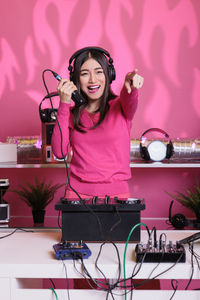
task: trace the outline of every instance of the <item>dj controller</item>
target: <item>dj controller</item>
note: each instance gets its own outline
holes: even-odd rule
[[[99,242],[107,240],[111,240],[114,242],[121,242],[126,241],[129,233],[133,226],[140,222],[140,212],[145,209],[145,203],[144,199],[130,198],[120,198],[116,197],[112,198],[107,196],[101,198],[99,197],[95,196],[89,199],[71,199],[61,198],[59,202],[55,204],[55,209],[62,213],[62,241],[78,241],[82,240],[86,242]],[[140,242],[140,229],[138,226],[130,238],[130,242]]]
[[[97,210],[102,210],[106,209],[107,210],[111,210],[116,207],[120,210],[134,210],[140,210],[145,208],[144,201],[144,199],[128,198],[120,198],[116,197],[112,198],[108,196],[106,196],[102,198],[95,196],[94,197],[86,199],[77,199],[70,198],[72,199],[62,198],[60,200],[60,204],[65,204],[66,209],[74,209],[74,204],[76,207],[76,209],[79,209],[83,211],[88,210],[89,208],[99,211]]]

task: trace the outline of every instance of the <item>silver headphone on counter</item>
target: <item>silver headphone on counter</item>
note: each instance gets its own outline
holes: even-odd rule
[[[140,152],[141,156],[144,160],[148,161],[152,160],[153,161],[161,161],[165,159],[170,159],[174,152],[172,141],[170,140],[169,136],[164,130],[157,128],[150,128],[143,133],[140,139]],[[164,142],[160,140],[154,140],[147,143],[147,141],[146,134],[149,132],[153,132],[151,131],[159,132],[166,138],[167,142]]]

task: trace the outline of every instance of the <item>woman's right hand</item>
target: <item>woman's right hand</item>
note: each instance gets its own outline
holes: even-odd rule
[[[67,79],[61,79],[57,88],[58,92],[60,96],[60,100],[61,102],[70,104],[71,102],[72,94],[77,88],[72,81],[71,81]]]

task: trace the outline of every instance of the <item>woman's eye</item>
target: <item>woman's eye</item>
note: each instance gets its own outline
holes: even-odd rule
[[[89,73],[86,72],[84,72],[79,75],[84,76],[85,76]]]

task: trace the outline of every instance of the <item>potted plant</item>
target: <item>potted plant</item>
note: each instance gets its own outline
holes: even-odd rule
[[[195,186],[194,184],[193,188],[188,189],[190,188],[185,189],[185,193],[180,192],[176,192],[176,194],[172,194],[167,192],[167,194],[180,203],[184,206],[188,208],[193,211],[196,216],[196,219],[197,223],[200,223],[200,185],[197,179]]]
[[[33,184],[26,182],[24,186],[20,185],[20,189],[18,190],[12,190],[10,191],[14,192],[19,195],[20,199],[24,201],[28,206],[32,208],[32,212],[34,224],[43,224],[44,222],[45,210],[46,206],[50,204],[52,201],[57,190],[63,186],[65,184],[58,184],[46,183],[45,180],[38,179],[38,177],[35,177],[35,183]]]

